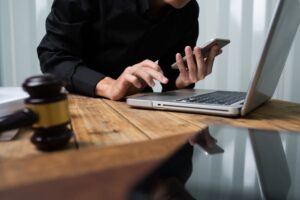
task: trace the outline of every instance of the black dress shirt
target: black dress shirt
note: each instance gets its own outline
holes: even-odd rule
[[[163,86],[163,91],[175,89],[175,81],[179,73],[178,70],[173,70],[170,66],[175,60],[175,55],[178,51],[182,54],[186,45],[195,46],[198,35],[198,20],[199,8],[197,2],[193,0],[187,4],[184,8],[178,9],[168,6],[164,9],[162,17],[153,17],[149,11],[149,0],[54,0],[51,12],[46,21],[46,34],[38,48],[38,54],[42,72],[55,74],[66,83],[66,88],[70,91],[90,96],[95,96],[95,88],[98,82],[107,76],[116,79],[123,72],[126,67],[136,64],[146,59],[157,61],[164,72],[165,76],[169,78],[169,83]]]

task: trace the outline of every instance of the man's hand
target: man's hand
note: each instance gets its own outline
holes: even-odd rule
[[[134,94],[140,92],[148,85],[153,88],[155,84],[154,80],[158,80],[163,84],[167,84],[168,80],[164,75],[162,69],[157,64],[150,60],[145,60],[137,64],[126,68],[122,74],[115,80],[109,77],[105,78],[98,83],[96,87],[96,95],[108,98],[112,100],[119,100],[128,95]]]
[[[203,79],[210,74],[211,74],[214,61],[215,57],[223,52],[222,51],[217,45],[213,47],[209,53],[209,55],[203,55],[201,51],[201,48],[197,47],[194,48],[194,54],[193,56],[193,51],[191,47],[187,46],[185,49],[185,52],[187,60],[187,66],[184,62],[181,54],[179,53],[176,54],[176,62],[178,67],[180,71],[180,73],[177,79],[176,80],[176,87],[180,89],[186,87]]]

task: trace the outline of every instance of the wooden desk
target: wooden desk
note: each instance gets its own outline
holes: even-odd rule
[[[75,150],[71,143],[66,151],[47,153],[39,152],[30,144],[29,139],[31,132],[23,130],[19,137],[14,141],[6,143],[0,143],[0,200],[2,195],[8,198],[17,191],[30,191],[31,186],[41,185],[50,181],[67,180],[124,166],[130,166],[137,163],[144,166],[145,170],[156,164],[156,161],[168,155],[173,151],[191,135],[206,127],[209,123],[228,124],[243,127],[257,128],[279,130],[300,131],[300,104],[291,103],[273,100],[251,113],[247,117],[234,119],[206,115],[149,110],[135,109],[130,108],[123,102],[114,102],[107,100],[90,98],[79,96],[70,96],[69,99],[73,127],[80,145],[80,150]],[[127,178],[126,180],[133,182],[134,178]],[[19,192],[19,196],[25,193]]]

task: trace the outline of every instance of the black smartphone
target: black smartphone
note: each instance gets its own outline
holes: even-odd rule
[[[214,45],[218,45],[221,49],[222,48],[229,44],[230,42],[231,41],[227,39],[215,38],[213,39],[212,39],[208,42],[202,46],[201,45],[201,50],[203,55],[207,55],[210,51],[211,49]],[[176,62],[171,65],[172,69],[178,69],[178,67],[176,63]],[[183,60],[186,64],[186,57],[183,57]]]

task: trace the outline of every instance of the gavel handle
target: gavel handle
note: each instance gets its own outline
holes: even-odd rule
[[[32,111],[30,109],[24,108],[26,109],[22,110],[15,112],[15,113],[8,116],[2,121],[0,123],[0,133],[11,130],[16,129],[23,127],[31,126],[33,124],[38,121],[38,116]]]

